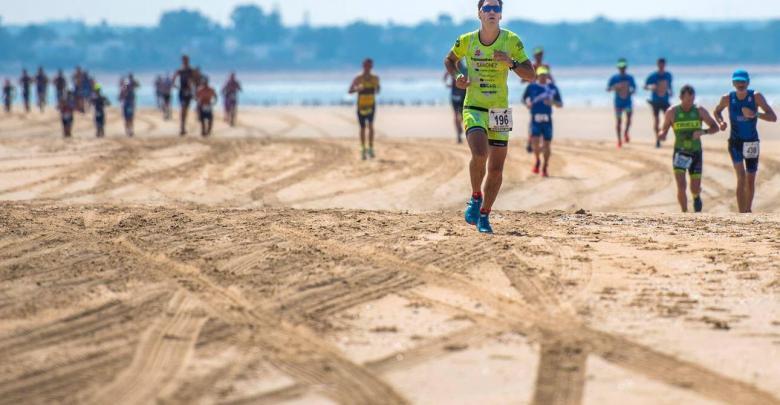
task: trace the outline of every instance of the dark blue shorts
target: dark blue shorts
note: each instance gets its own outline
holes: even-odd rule
[[[367,114],[362,114],[358,111],[358,120],[361,128],[365,128],[368,124],[373,124],[375,112],[373,110],[371,113]]]
[[[97,126],[102,127],[105,125],[105,115],[99,113],[95,115],[95,121]]]
[[[553,127],[552,123],[536,123],[532,122],[530,126],[530,133],[532,137],[542,137],[546,141],[552,141],[553,137]]]
[[[619,98],[615,100],[615,106],[614,104],[616,114],[620,116],[623,112],[632,113],[633,111],[633,103],[631,98],[629,98],[624,100]]]
[[[210,108],[202,108],[198,107],[199,120],[203,121],[204,120],[213,120],[213,110]]]
[[[746,169],[747,173],[757,173],[759,166],[759,158],[750,159],[746,159],[743,154],[744,150],[744,145],[745,141],[737,139],[730,139],[728,145],[729,153],[731,157],[733,164],[736,165],[742,164],[744,162]]]
[[[668,99],[657,99],[653,100],[648,100],[648,102],[651,106],[653,110],[653,114],[657,116],[657,115],[661,113],[665,113],[671,106]]]
[[[451,100],[452,106],[455,112],[462,113],[464,108],[465,96],[465,95],[456,94],[452,94],[451,96]]]
[[[134,106],[130,105],[126,105],[124,106],[123,107],[123,113],[125,120],[129,120],[133,118],[135,109]]]

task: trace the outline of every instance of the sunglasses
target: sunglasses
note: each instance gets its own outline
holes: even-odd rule
[[[484,13],[494,12],[498,14],[502,13],[502,7],[499,5],[484,5],[481,10]]]

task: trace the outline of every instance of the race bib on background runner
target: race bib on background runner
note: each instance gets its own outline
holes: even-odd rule
[[[674,154],[674,168],[679,169],[685,170],[689,170],[693,163],[693,156],[679,152]]]
[[[760,152],[760,142],[745,142],[743,145],[743,157],[747,159],[758,159]]]
[[[512,131],[513,125],[512,111],[511,107],[506,109],[490,109],[489,112],[490,121],[490,125],[489,129],[496,132],[508,132]]]
[[[534,117],[534,122],[537,123],[547,123],[551,122],[551,118],[549,114],[535,114]]]

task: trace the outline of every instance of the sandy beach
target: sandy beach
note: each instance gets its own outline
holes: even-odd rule
[[[0,403],[383,403],[642,404],[780,404],[780,125],[761,123],[762,157],[754,215],[736,215],[735,178],[726,149],[726,132],[704,140],[703,215],[679,214],[671,168],[671,142],[656,150],[648,110],[642,106],[635,117],[632,143],[618,151],[610,109],[580,108],[557,110],[551,177],[545,180],[531,173],[532,158],[524,151],[527,113],[518,109],[502,190],[495,208],[494,237],[481,236],[461,219],[468,192],[468,147],[457,144],[449,107],[384,107],[377,112],[377,160],[360,161],[355,114],[351,108],[262,108],[241,110],[236,128],[227,127],[218,114],[214,137],[201,138],[192,115],[187,138],[178,137],[178,123],[147,109],[138,113],[135,138],[124,137],[119,112],[109,111],[106,139],[95,139],[90,116],[77,116],[73,139],[63,140],[55,113],[0,115]]]

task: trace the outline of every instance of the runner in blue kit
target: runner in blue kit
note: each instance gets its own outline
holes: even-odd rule
[[[129,75],[120,92],[119,100],[122,106],[123,115],[125,122],[125,128],[127,136],[132,137],[134,134],[134,119],[136,104],[136,90],[141,86],[135,79],[132,73]]]
[[[25,112],[30,112],[31,86],[34,80],[28,73],[26,69],[23,69],[22,75],[19,80]]]
[[[42,67],[39,67],[37,73],[35,77],[36,88],[37,102],[39,108],[42,113],[45,107],[46,106],[49,80]]]
[[[627,74],[628,62],[624,59],[620,59],[617,64],[619,73],[613,76],[609,81],[607,91],[615,93],[614,105],[617,120],[616,124],[618,148],[622,147],[624,141],[627,143],[631,142],[629,133],[632,121],[633,109],[633,104],[632,97],[636,90],[636,84],[633,76]],[[622,119],[624,111],[626,115],[626,123],[624,133],[622,126]],[[621,138],[623,134],[623,141]]]
[[[2,90],[2,95],[3,99],[4,109],[6,113],[10,113],[11,111],[13,99],[14,99],[16,90],[10,80],[6,78]]]
[[[648,101],[653,110],[654,126],[654,132],[656,135],[659,131],[661,114],[666,112],[670,107],[670,98],[673,94],[673,78],[670,72],[666,71],[666,58],[660,58],[657,62],[657,66],[658,70],[649,75],[645,83],[645,90],[651,91],[651,95]],[[656,148],[661,148],[661,140],[657,137],[656,142]]]
[[[447,71],[456,78],[456,86],[466,90],[463,118],[467,141],[471,152],[471,159],[469,168],[472,191],[464,216],[467,223],[475,225],[480,233],[492,233],[489,216],[502,184],[504,163],[506,159],[510,132],[512,128],[512,111],[509,107],[509,92],[507,84],[509,71],[524,79],[533,82],[536,78],[535,72],[525,52],[524,44],[515,33],[500,28],[503,0],[479,0],[477,4],[480,30],[460,35],[444,62]],[[466,58],[467,76],[457,71],[457,62]]]
[[[757,125],[759,119],[770,122],[777,122],[777,116],[762,94],[754,90],[749,89],[750,81],[750,74],[744,70],[736,70],[732,76],[732,82],[735,90],[723,96],[714,112],[715,117],[722,131],[726,130],[728,126],[722,116],[723,111],[728,109],[731,126],[731,132],[728,143],[729,152],[737,175],[737,200],[740,213],[751,213],[755,190],[755,183],[759,165],[760,147],[760,142]]]
[[[463,112],[466,90],[458,87],[456,81],[456,76],[451,75],[449,72],[445,72],[444,81],[451,90],[451,102],[454,113],[454,120],[458,144],[462,144],[463,126]],[[467,72],[463,63],[459,60],[457,67],[458,73],[465,75]]]
[[[539,174],[541,169],[542,177],[548,177],[548,169],[551,152],[551,145],[553,137],[553,125],[552,121],[553,105],[559,108],[563,106],[561,95],[557,87],[550,80],[550,73],[548,68],[541,66],[536,69],[537,81],[528,85],[523,96],[523,100],[529,109],[531,117],[530,132],[532,141],[531,141],[536,160],[532,173]],[[544,163],[540,160],[540,155],[543,155]]]

